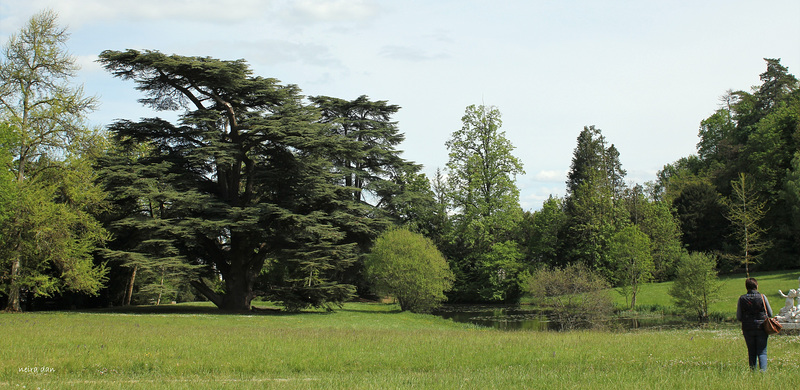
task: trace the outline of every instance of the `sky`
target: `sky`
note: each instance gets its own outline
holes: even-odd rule
[[[404,158],[422,164],[429,178],[448,161],[446,142],[462,125],[461,118],[469,104],[496,106],[502,115],[502,128],[527,172],[517,178],[522,208],[536,211],[549,196],[562,197],[578,135],[584,126],[595,125],[618,150],[629,184],[653,181],[662,166],[695,153],[700,122],[720,107],[720,97],[730,90],[749,90],[760,83],[759,75],[767,69],[763,58],[780,58],[791,74],[800,75],[800,0],[689,0],[685,1],[599,0],[491,0],[0,0],[0,40],[3,44],[37,12],[49,8],[59,13],[59,23],[71,32],[68,48],[82,67],[74,82],[83,84],[86,94],[98,96],[101,106],[88,117],[92,125],[105,126],[116,120],[169,115],[150,111],[136,101],[142,97],[131,82],[115,79],[95,61],[102,50],[157,50],[167,54],[246,60],[256,75],[298,85],[306,96],[324,95],[351,100],[363,95],[403,107],[393,118],[406,138],[401,146]]]

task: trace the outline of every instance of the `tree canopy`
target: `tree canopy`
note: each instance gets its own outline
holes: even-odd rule
[[[456,276],[456,285],[454,292],[458,299],[496,301],[514,300],[519,294],[516,276],[521,267],[520,262],[522,255],[516,243],[511,241],[512,235],[522,218],[522,211],[519,205],[519,190],[516,185],[516,175],[524,173],[522,162],[512,154],[514,147],[500,128],[502,124],[500,111],[494,107],[470,105],[466,109],[462,121],[462,128],[452,133],[451,139],[446,143],[449,153],[446,198],[452,210],[453,237],[449,239],[458,249],[450,252]]]
[[[74,85],[72,80],[78,67],[65,46],[69,35],[57,22],[57,15],[51,11],[44,11],[33,16],[20,32],[13,35],[2,49],[0,67],[0,145],[5,156],[2,168],[5,175],[3,206],[7,211],[6,219],[0,228],[0,290],[8,297],[7,310],[19,312],[23,293],[33,297],[50,296],[67,289],[96,295],[105,281],[106,269],[94,263],[93,251],[108,238],[106,232],[91,212],[102,207],[104,196],[93,183],[93,172],[86,161],[99,137],[84,125],[84,115],[93,109],[96,100],[83,94],[82,87]]]
[[[153,110],[176,112],[175,121],[154,117],[117,120],[104,131],[87,127],[84,118],[100,102],[75,83],[76,61],[65,48],[69,35],[51,10],[37,14],[2,47],[0,69],[0,291],[8,310],[21,310],[26,302],[72,291],[126,304],[197,298],[196,293],[225,310],[249,310],[255,297],[276,301],[289,310],[336,305],[357,295],[371,296],[377,263],[391,257],[377,254],[390,233],[411,235],[392,244],[393,248],[416,247],[417,234],[426,237],[420,257],[437,248],[453,277],[447,297],[454,302],[514,302],[524,293],[526,276],[549,269],[577,270],[635,293],[639,283],[687,278],[687,269],[726,273],[800,267],[800,83],[778,59],[768,58],[759,84],[747,90],[726,90],[715,112],[699,122],[697,153],[666,165],[651,183],[627,183],[621,152],[596,126],[585,126],[578,134],[562,197],[549,197],[539,210],[522,211],[517,177],[525,173],[516,147],[504,133],[499,108],[470,104],[446,143],[448,163],[429,179],[420,165],[402,158],[404,136],[395,118],[401,106],[362,95],[352,99],[324,96],[305,97],[298,86],[255,74],[246,61],[166,54],[150,50],[103,51],[98,62],[113,76],[130,82],[143,95],[139,102]],[[438,283],[436,293],[418,302],[440,302],[448,283]],[[401,305],[409,307],[418,299],[403,295]],[[377,289],[400,296],[398,286]]]
[[[317,110],[303,103],[299,88],[293,85],[280,85],[277,80],[254,76],[244,60],[226,61],[203,57],[170,56],[154,51],[103,51],[99,61],[115,76],[136,82],[136,88],[146,93],[142,103],[158,110],[183,110],[178,125],[154,118],[137,122],[121,121],[109,127],[120,146],[118,153],[104,160],[105,179],[112,194],[130,207],[122,217],[127,225],[147,237],[162,240],[190,264],[202,266],[204,271],[191,283],[204,295],[222,309],[247,310],[256,294],[256,282],[265,279],[263,294],[295,307],[339,302],[353,294],[353,286],[337,283],[335,277],[355,261],[354,244],[345,242],[345,231],[369,230],[371,226],[360,221],[364,217],[348,208],[345,187],[336,186],[330,162],[324,158],[330,148],[344,141],[319,124]],[[225,285],[216,291],[206,281],[215,279],[218,272]],[[131,245],[118,241],[120,252],[138,252]],[[132,169],[150,178],[145,182],[126,174]],[[133,153],[142,148],[147,152],[137,155]]]
[[[430,239],[406,229],[394,229],[385,232],[377,238],[371,251],[366,257],[365,265],[366,275],[378,293],[397,298],[402,310],[425,312],[435,308],[448,298],[443,294],[452,287],[453,275],[445,259]]]

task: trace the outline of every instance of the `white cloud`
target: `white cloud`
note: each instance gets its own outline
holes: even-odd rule
[[[75,27],[85,24],[99,21],[120,19],[127,20],[170,20],[211,22],[222,23],[231,23],[258,18],[271,6],[272,2],[263,0],[103,0],[31,0],[17,6],[17,12],[33,14],[43,9],[49,8],[58,13],[61,21],[71,27]]]
[[[391,59],[411,61],[422,61],[447,58],[447,54],[439,53],[432,54],[418,47],[393,45],[387,45],[381,49],[380,54]]]
[[[81,56],[75,56],[76,64],[80,67],[81,71],[88,73],[104,72],[101,64],[97,62],[98,56],[96,55],[83,55]]]
[[[313,21],[336,22],[360,21],[369,19],[377,13],[378,7],[374,2],[366,0],[301,0],[292,2],[293,14],[302,19],[309,19]]]
[[[241,53],[247,53],[246,60],[254,66],[259,65],[271,65],[291,63],[296,63],[325,68],[329,70],[341,68],[341,63],[327,46],[309,42],[296,42],[273,39],[259,39],[261,40],[228,42],[224,41],[203,42],[205,46],[218,47],[222,52]]]
[[[566,172],[558,170],[542,170],[534,175],[534,180],[542,182],[565,182],[567,176]]]

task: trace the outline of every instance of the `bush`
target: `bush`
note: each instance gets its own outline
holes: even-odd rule
[[[452,288],[454,277],[444,257],[430,240],[421,235],[405,229],[398,229],[385,232],[377,238],[371,252],[365,259],[365,274],[378,294],[385,294],[393,296],[397,299],[403,311],[425,312],[437,307],[446,299],[444,292]]]
[[[721,285],[715,269],[716,260],[712,257],[703,253],[696,252],[690,254],[684,253],[679,261],[676,271],[676,278],[668,293],[675,301],[675,305],[684,312],[695,314],[700,321],[708,321],[709,317],[708,307],[718,298]]]
[[[528,277],[526,281],[526,289],[534,299],[535,304],[550,310],[553,319],[559,323],[561,330],[599,326],[607,321],[613,312],[614,306],[608,291],[608,284],[603,277],[582,265],[574,264],[564,268],[540,269]]]

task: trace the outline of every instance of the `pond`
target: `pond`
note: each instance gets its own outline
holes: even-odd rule
[[[535,331],[558,330],[560,326],[557,322],[550,321],[545,313],[529,306],[511,305],[445,305],[436,310],[432,314],[461,323],[469,323],[480,326],[504,330],[530,330]],[[691,322],[681,317],[665,316],[655,314],[637,318],[628,318],[616,317],[610,320],[609,328],[628,330],[634,329],[690,326]]]

